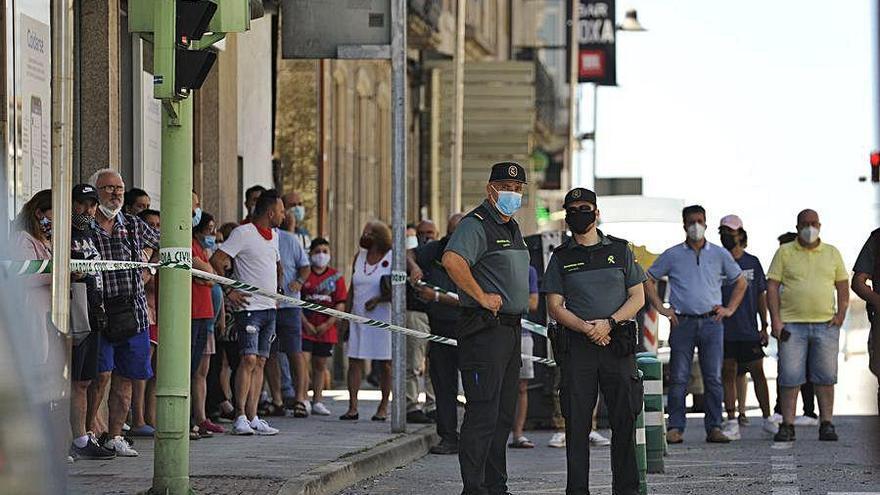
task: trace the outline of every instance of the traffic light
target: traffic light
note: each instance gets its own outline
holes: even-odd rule
[[[129,0],[129,31],[139,33],[153,45],[154,98],[166,100],[178,100],[188,97],[192,91],[201,87],[218,56],[208,46],[221,39],[226,33],[248,31],[252,15],[251,0]],[[209,33],[208,41],[202,44],[193,44]]]
[[[192,90],[201,88],[216,59],[216,53],[211,51],[190,49],[192,41],[201,39],[207,31],[210,22],[217,9],[217,4],[208,0],[176,0],[176,38],[174,80],[174,95],[179,98],[188,97]]]
[[[880,151],[875,151],[870,154],[871,174],[871,181],[874,183],[880,183]]]

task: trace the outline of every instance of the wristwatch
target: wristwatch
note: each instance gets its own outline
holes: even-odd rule
[[[614,316],[609,316],[607,319],[611,328],[613,329],[617,327],[620,324],[612,317]]]

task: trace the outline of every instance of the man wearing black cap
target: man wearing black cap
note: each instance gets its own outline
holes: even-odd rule
[[[465,494],[507,494],[506,442],[513,420],[521,362],[520,351],[521,317],[528,309],[529,298],[528,283],[529,253],[517,223],[512,217],[521,206],[523,189],[526,182],[525,169],[514,161],[494,164],[486,189],[487,199],[463,218],[448,243],[441,262],[459,290],[462,312],[458,327],[459,363],[467,404],[460,435],[459,458]]]
[[[95,459],[100,460],[115,457],[115,452],[99,445],[95,436],[87,431],[93,423],[94,417],[88,418],[87,392],[92,380],[96,379],[98,372],[98,357],[100,333],[105,320],[103,309],[102,286],[102,277],[95,273],[78,273],[73,275],[72,293],[81,294],[76,288],[85,288],[85,301],[76,298],[74,302],[86,303],[88,318],[88,327],[91,331],[84,335],[83,328],[75,328],[74,342],[71,359],[71,403],[70,424],[73,441],[70,450],[70,456],[77,460]],[[89,184],[80,184],[73,188],[73,206],[71,237],[71,259],[86,260],[96,260],[101,258],[94,240],[94,218],[99,201],[97,189]]]
[[[554,347],[558,361],[563,362],[560,399],[566,426],[567,450],[567,495],[585,495],[589,493],[589,435],[592,425],[592,415],[600,388],[607,405],[613,434],[611,450],[612,492],[617,495],[634,495],[640,493],[634,443],[634,422],[641,409],[643,389],[634,358],[637,334],[633,319],[644,304],[643,282],[647,280],[626,241],[605,235],[597,229],[599,215],[595,193],[581,187],[567,192],[563,205],[566,212],[566,222],[574,236],[554,250],[543,280],[549,313],[560,325],[559,345]]]

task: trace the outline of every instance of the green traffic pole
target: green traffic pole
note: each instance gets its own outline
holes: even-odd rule
[[[171,495],[189,494],[189,461],[191,290],[191,271],[162,266],[159,270],[161,282],[159,286],[159,326],[162,330],[162,347],[158,352],[157,397],[157,426],[154,461],[153,492]],[[166,102],[162,120],[163,132],[162,136],[161,261],[182,260],[191,261],[192,122],[193,118],[192,100],[188,98],[176,103]],[[177,110],[176,119],[172,111]]]

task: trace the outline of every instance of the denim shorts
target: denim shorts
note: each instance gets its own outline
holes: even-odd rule
[[[830,326],[826,323],[786,323],[784,328],[791,334],[787,341],[779,343],[778,381],[781,386],[788,387],[798,387],[807,382],[807,370],[809,370],[809,381],[816,385],[833,385],[837,383],[840,328],[836,326]]]
[[[269,357],[272,343],[275,339],[276,321],[276,309],[268,309],[267,310],[243,311],[235,314],[235,319],[238,330],[238,339],[240,355],[257,355],[265,358]]]
[[[301,318],[302,312],[300,308],[282,308],[277,310],[277,323],[276,321],[277,344],[273,344],[273,352],[279,350],[285,354],[296,353],[300,353],[303,351]]]
[[[212,319],[209,318],[205,319],[191,319],[191,376],[194,376],[200,364],[201,359],[204,354],[209,327],[212,323]]]

